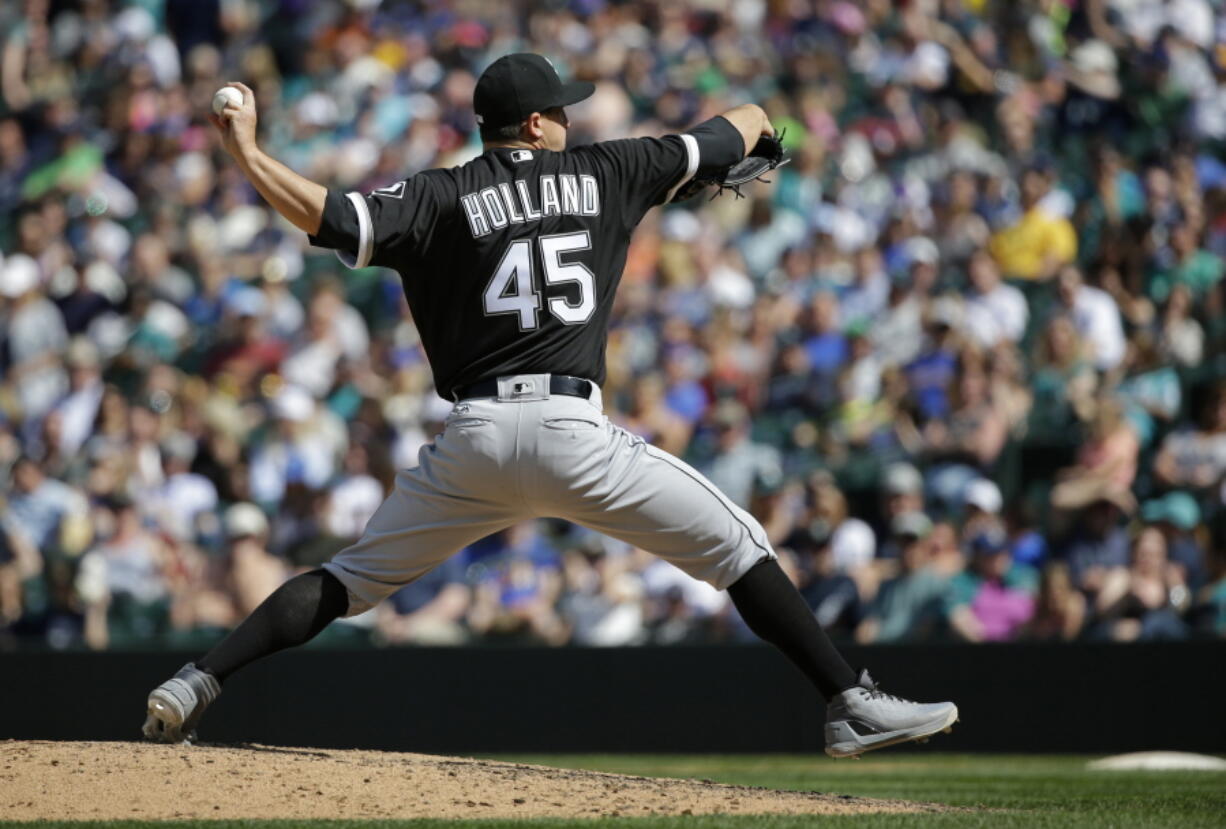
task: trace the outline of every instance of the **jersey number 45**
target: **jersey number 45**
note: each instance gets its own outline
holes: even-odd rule
[[[592,317],[596,306],[594,273],[580,262],[563,263],[562,254],[591,249],[589,232],[584,231],[544,236],[537,238],[546,286],[577,282],[579,289],[579,299],[575,304],[565,297],[555,297],[548,300],[549,311],[565,325],[585,324]],[[538,328],[538,315],[541,305],[541,296],[535,285],[531,239],[522,239],[511,243],[486,287],[483,297],[485,315],[517,314],[520,332]]]

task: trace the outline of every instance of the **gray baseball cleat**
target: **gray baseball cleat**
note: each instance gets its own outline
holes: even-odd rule
[[[174,743],[193,742],[196,738],[194,729],[207,706],[215,700],[221,691],[220,682],[212,675],[198,668],[192,663],[188,663],[171,678],[161,684],[150,693],[147,703],[147,718],[142,728],[144,736],[149,740]]]
[[[857,757],[864,752],[912,740],[926,742],[929,736],[940,731],[950,732],[958,717],[957,707],[951,702],[917,703],[881,692],[866,670],[860,673],[857,685],[844,691],[828,703],[825,731],[827,755],[836,758]]]

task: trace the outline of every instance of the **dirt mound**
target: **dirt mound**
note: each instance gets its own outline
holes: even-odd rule
[[[261,746],[170,746],[120,742],[9,741],[0,741],[0,820],[94,819],[395,818],[595,817],[664,814],[845,814],[939,811],[941,806],[803,792],[777,791],[688,780],[658,779],[479,760],[384,752],[301,749]]]

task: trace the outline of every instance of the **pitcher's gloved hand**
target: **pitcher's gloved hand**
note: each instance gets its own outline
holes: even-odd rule
[[[708,186],[715,186],[717,190],[712,198],[722,194],[726,190],[732,190],[738,198],[743,197],[740,187],[751,181],[759,179],[766,181],[762,176],[774,169],[787,163],[782,142],[785,130],[772,135],[763,135],[745,158],[725,169],[713,171],[701,176],[696,176],[679,189],[671,201],[678,202],[691,198]]]

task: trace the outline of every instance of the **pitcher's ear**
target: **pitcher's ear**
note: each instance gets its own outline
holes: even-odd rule
[[[525,121],[520,131],[531,141],[533,141],[544,137],[545,133],[541,123],[544,116],[539,112],[533,112]]]

